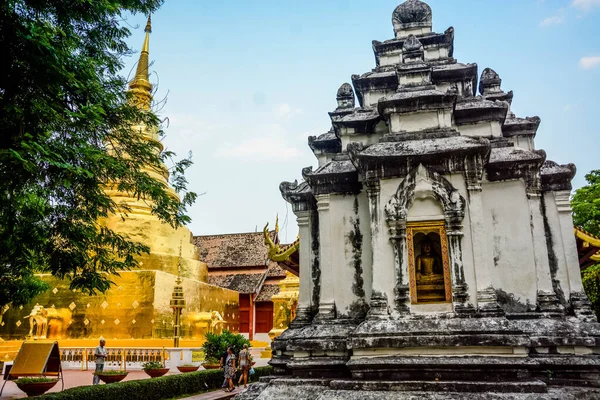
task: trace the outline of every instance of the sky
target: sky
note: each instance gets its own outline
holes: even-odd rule
[[[165,146],[183,158],[191,151],[194,164],[187,172],[190,189],[201,195],[189,210],[192,221],[189,227],[195,235],[253,232],[279,216],[282,242],[292,242],[297,234],[297,224],[290,205],[283,200],[279,191],[279,182],[301,180],[301,168],[318,164],[307,144],[307,137],[327,132],[332,124],[327,113],[336,108],[336,90],[354,74],[361,74],[376,67],[370,41],[394,38],[390,16],[400,0],[226,0],[219,2],[204,0],[168,0],[152,17],[153,32],[150,39],[151,79],[157,86],[155,100],[161,101],[160,117],[165,118]],[[454,57],[461,63],[478,63],[479,73],[489,66],[499,73],[504,91],[514,90],[512,110],[521,117],[538,115],[542,121],[536,137],[536,147],[547,152],[548,158],[562,164],[572,162],[579,168],[573,187],[585,185],[585,174],[593,169],[600,169],[598,123],[600,107],[600,0],[429,0],[433,13],[433,31],[442,32],[452,25],[455,29]],[[132,34],[129,43],[136,52],[141,48],[146,17],[139,15],[127,18]],[[137,59],[136,54],[126,60],[124,75],[128,76]]]

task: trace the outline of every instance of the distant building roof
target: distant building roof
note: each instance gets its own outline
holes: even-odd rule
[[[199,248],[200,260],[206,263],[209,269],[222,268],[267,267],[268,259],[267,255],[268,251],[268,247],[264,244],[263,232],[253,232],[249,233],[243,233],[216,235],[194,236],[194,244]],[[271,230],[270,234],[274,237],[275,232]]]
[[[580,266],[582,270],[600,262],[600,238],[599,238],[576,226],[574,230],[576,239]]]
[[[260,272],[258,273],[243,273],[219,274],[209,275],[208,279],[208,283],[214,285],[236,291],[243,294],[254,294],[259,292],[266,276],[266,272]]]
[[[255,302],[267,302],[271,301],[272,296],[279,293],[280,289],[279,285],[275,284],[265,284],[261,289],[261,290],[258,296],[256,297]]]

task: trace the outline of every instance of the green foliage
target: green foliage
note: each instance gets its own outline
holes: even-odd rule
[[[107,376],[120,375],[127,375],[128,373],[127,371],[109,370],[105,370],[107,371],[98,372],[94,372],[94,375],[103,375]]]
[[[573,210],[573,219],[575,224],[590,233],[595,235],[600,236],[600,170],[594,170],[585,176],[588,184],[575,191],[571,202]]]
[[[131,128],[133,123],[161,133],[159,117],[153,112],[134,107],[130,93],[126,93],[127,79],[119,75],[124,56],[132,52],[124,40],[131,34],[123,20],[129,14],[151,14],[159,8],[163,0],[107,0],[101,1],[9,0],[0,2],[0,185],[0,306],[9,302],[18,305],[26,303],[48,287],[33,274],[42,272],[70,280],[71,287],[92,294],[105,291],[112,285],[109,274],[138,267],[136,256],[149,251],[147,247],[102,226],[98,221],[111,214],[126,216],[130,209],[113,201],[104,190],[108,188],[117,189],[147,203],[157,217],[175,227],[187,223],[186,207],[193,203],[196,193],[185,193],[186,181],[183,174],[192,161],[185,159],[176,163],[171,172],[173,185],[181,194],[181,202],[168,193],[166,186],[152,177],[147,171],[165,171],[164,163],[174,155],[163,150],[157,141],[142,140],[140,131]]]
[[[113,400],[117,399],[140,400],[153,400],[166,399],[200,393],[220,388],[223,381],[223,372],[218,370],[204,370],[197,372],[165,376],[157,378],[123,382],[106,385],[82,386],[55,393],[50,393],[37,398],[41,400],[77,400],[81,399],[92,400]],[[258,367],[250,378],[250,382],[257,382],[260,377],[271,375],[273,371],[272,367]]]
[[[55,382],[58,380],[55,378],[42,378],[44,377],[33,378],[23,377],[25,378],[20,378],[14,381],[17,384],[27,384],[42,383],[46,383]]]
[[[212,363],[217,363],[221,356],[227,349],[229,346],[233,347],[233,351],[236,356],[246,343],[250,348],[251,346],[250,341],[240,334],[234,334],[226,330],[219,335],[211,333],[207,333],[205,336],[206,340],[202,347],[203,351],[204,351],[206,360]]]
[[[145,370],[159,369],[164,368],[163,364],[161,362],[157,361],[150,361],[142,364],[142,368]]]
[[[596,315],[600,318],[600,264],[597,264],[587,268],[582,274],[582,280],[585,292],[589,299],[592,304],[593,309]]]

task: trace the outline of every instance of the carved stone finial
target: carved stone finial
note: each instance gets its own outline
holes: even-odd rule
[[[415,35],[409,35],[407,39],[404,42],[403,47],[403,51],[417,51],[422,50],[423,46],[421,42],[419,41]]]
[[[355,107],[355,100],[354,91],[352,87],[349,83],[345,83],[340,86],[337,92],[337,96],[336,97],[338,105],[338,109],[342,109],[353,108]]]
[[[407,0],[396,8],[393,13],[392,22],[397,36],[403,30],[411,28],[417,28],[422,27],[427,28],[431,28],[432,24],[432,11],[429,5],[419,0]]]
[[[418,40],[416,36],[411,34],[407,38],[404,42],[402,51],[403,63],[418,62],[422,62],[424,59],[424,51],[422,43]]]
[[[490,68],[486,68],[482,73],[480,80],[479,88],[480,94],[484,95],[492,93],[501,93],[501,83],[502,81],[499,76],[494,70]]]

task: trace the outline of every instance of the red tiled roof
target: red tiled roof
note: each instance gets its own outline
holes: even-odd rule
[[[248,267],[256,267],[260,266],[266,268],[268,264],[267,256],[268,248],[264,243],[263,232],[256,232],[218,235],[196,236],[193,238],[194,244],[198,247],[200,255],[200,260],[206,263],[209,269],[215,268]],[[270,233],[274,237],[274,230]]]
[[[256,293],[260,290],[265,278],[266,274],[258,272],[260,273],[241,273],[223,274],[225,275],[217,274],[209,275],[208,280],[209,284],[236,291],[243,294],[252,294]]]
[[[272,296],[279,293],[280,289],[279,285],[275,284],[265,284],[261,289],[261,290],[258,296],[256,297],[255,302],[267,302],[271,301]]]

